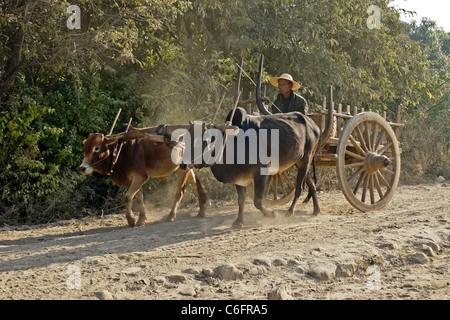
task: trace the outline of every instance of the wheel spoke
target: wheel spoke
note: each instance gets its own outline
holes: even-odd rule
[[[371,204],[374,204],[375,202],[374,189],[374,185],[373,180],[374,174],[370,174],[369,179],[369,184],[370,198]]]
[[[286,192],[282,177],[282,175],[280,174],[278,174],[278,181],[280,181],[280,184],[281,190],[285,198],[287,196],[287,192]]]
[[[388,149],[392,146],[392,144],[394,143],[391,142],[387,143],[387,144],[383,146],[383,148],[378,151],[378,154],[381,155]]]
[[[355,129],[359,138],[359,141],[362,149],[366,151],[366,152],[369,151],[365,143],[364,136],[363,136],[359,127],[359,125],[358,127],[357,125]]]
[[[377,176],[381,181],[388,189],[389,191],[391,188],[391,187],[388,182],[387,182],[382,174],[378,171],[376,171]]]
[[[361,201],[362,202],[364,203],[365,202],[366,194],[368,187],[369,174],[366,174],[364,178],[364,183],[362,192]]]
[[[360,186],[367,174],[367,173],[365,170],[360,176],[356,185],[353,191],[353,193],[355,196]]]
[[[382,141],[384,137],[385,133],[385,131],[383,130],[378,138],[378,139],[373,150],[375,150],[375,152],[376,152]]]
[[[284,170],[282,173],[283,176],[291,187],[291,188],[295,188],[295,186],[293,182],[292,182]]]
[[[373,122],[374,127],[372,133],[372,138],[370,143],[373,151],[376,151],[376,146],[375,148],[376,142],[376,138],[378,135],[378,131],[379,127],[376,122]]]
[[[352,174],[352,176],[351,176],[347,179],[347,183],[350,183],[351,181],[352,180],[357,176],[360,174],[361,174],[362,171],[366,169],[364,167],[360,167],[359,169]]]
[[[356,162],[358,163],[353,163],[347,164],[346,163],[345,168],[352,167],[356,167],[363,166],[364,164],[364,162]]]
[[[358,143],[354,138],[354,137],[350,135],[349,138],[349,139],[355,148],[357,149],[359,153],[365,156],[366,154],[366,152],[362,149]]]
[[[356,154],[350,151],[346,150],[345,153],[359,160],[360,160],[364,161],[365,159],[365,157],[358,154]]]
[[[273,179],[273,174],[271,177],[270,175],[268,182],[266,184],[266,188],[264,194],[264,198],[267,198],[268,192],[269,194],[270,185]]]
[[[389,174],[394,175],[395,175],[395,172],[387,168],[381,168],[381,170]]]
[[[383,197],[384,196],[380,186],[378,178],[376,174],[373,177],[374,183],[375,181],[375,186],[377,190],[378,194],[381,200]]]
[[[369,122],[367,121],[364,122],[365,134],[365,141],[367,149],[371,151],[372,150],[371,147],[372,147],[370,141],[370,136]]]
[[[295,174],[297,174],[297,171],[293,169],[292,168],[292,167],[288,168],[287,170]]]

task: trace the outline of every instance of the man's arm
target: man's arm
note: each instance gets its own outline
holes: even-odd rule
[[[293,108],[295,111],[299,111],[305,115],[307,115],[308,111],[308,104],[305,98],[297,94],[295,95],[295,99],[293,102],[292,110]]]

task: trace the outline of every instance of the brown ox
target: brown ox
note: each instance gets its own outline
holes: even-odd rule
[[[113,169],[113,154],[114,146],[118,138],[105,136],[99,133],[95,133],[89,135],[88,139],[83,141],[84,147],[84,158],[79,170],[81,174],[88,175],[94,171],[100,174],[110,174],[112,180],[116,185],[124,187],[128,189],[125,196],[126,207],[127,211],[126,216],[128,223],[131,227],[143,225],[146,219],[143,197],[143,193],[141,187],[147,182],[150,177],[164,178],[178,169],[178,176],[175,200],[168,218],[169,221],[174,221],[178,207],[185,192],[185,187],[188,180],[199,200],[199,217],[205,217],[205,206],[207,198],[206,190],[199,180],[196,171],[192,170],[182,170],[171,161],[171,153],[172,149],[165,144],[156,143],[142,138],[126,141],[124,142],[118,158]],[[132,209],[132,200],[135,195],[139,206],[139,218],[136,224]],[[130,126],[130,131],[137,130]]]

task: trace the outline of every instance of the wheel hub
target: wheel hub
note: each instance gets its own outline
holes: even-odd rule
[[[372,173],[384,168],[392,164],[391,159],[390,161],[387,157],[383,155],[379,155],[373,152],[368,152],[366,157],[365,160],[365,164],[366,170],[368,173]]]

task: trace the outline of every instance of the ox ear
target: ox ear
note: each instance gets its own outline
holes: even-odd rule
[[[119,140],[119,137],[105,137],[104,140],[107,146],[115,143]]]

